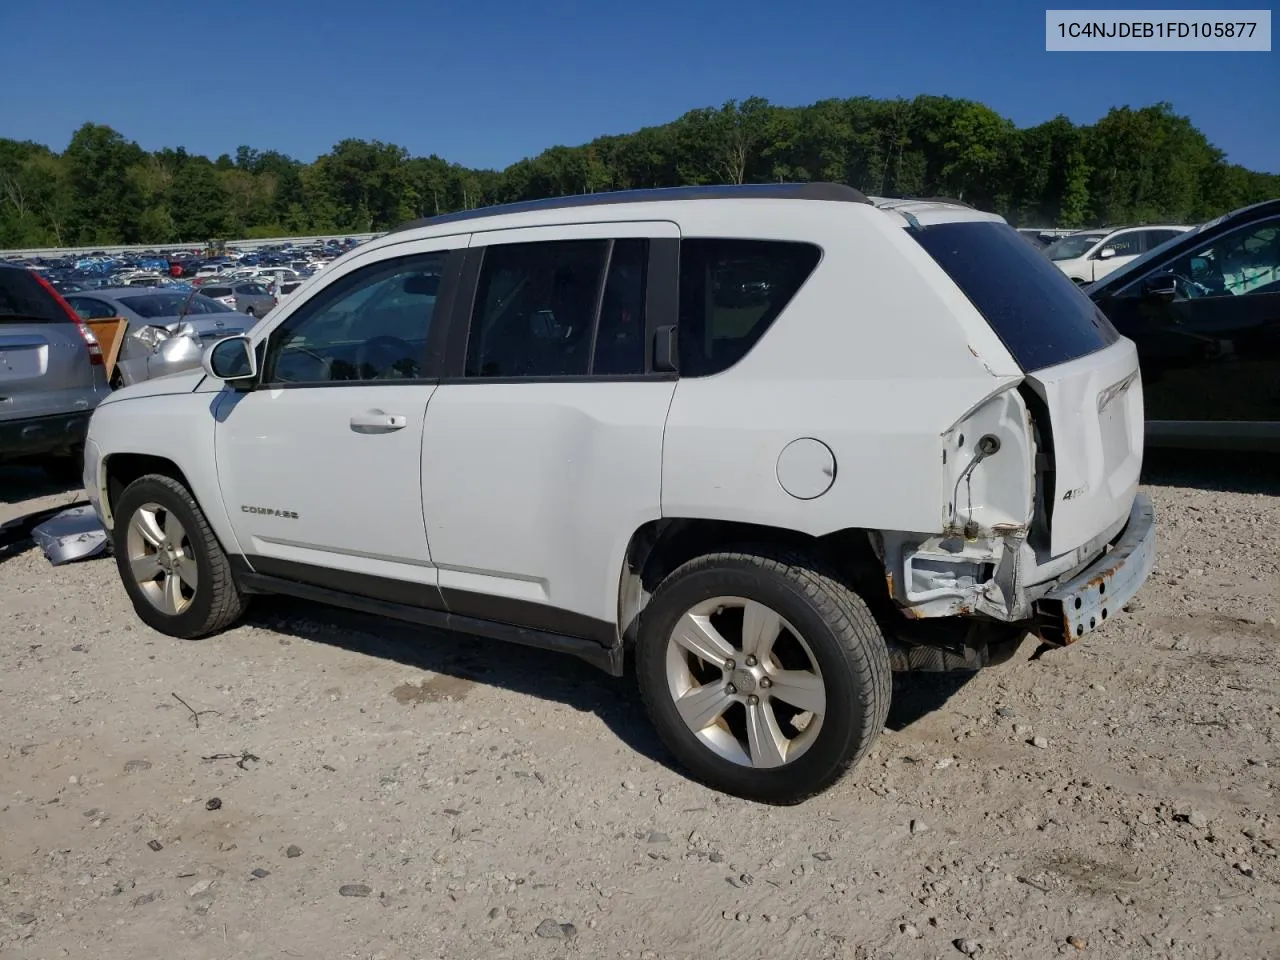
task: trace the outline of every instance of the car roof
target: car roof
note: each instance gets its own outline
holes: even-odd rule
[[[393,229],[390,234],[450,223],[484,219],[512,214],[619,204],[703,200],[782,199],[870,203],[869,199],[859,191],[847,185],[826,182],[782,183],[688,186],[624,190],[530,200],[460,211],[412,221]]]

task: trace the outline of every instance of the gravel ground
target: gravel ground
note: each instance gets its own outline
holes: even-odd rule
[[[243,626],[197,643],[178,642],[149,631],[133,615],[109,558],[56,568],[30,546],[0,557],[0,956],[19,958],[89,957],[522,958],[1014,958],[1280,957],[1280,690],[1276,651],[1280,635],[1280,463],[1202,458],[1151,461],[1145,488],[1157,503],[1162,536],[1156,571],[1132,611],[1072,648],[1036,655],[1031,641],[1011,663],[972,676],[898,678],[891,721],[874,754],[837,788],[798,808],[767,808],[708,792],[674,769],[645,722],[632,682],[612,680],[571,659],[280,600],[259,602]],[[30,472],[0,469],[0,520],[79,496],[42,487]]]

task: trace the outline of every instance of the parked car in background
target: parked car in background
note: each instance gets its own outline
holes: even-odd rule
[[[253,318],[261,318],[277,305],[277,300],[262,281],[255,279],[225,282],[219,281],[208,281],[201,285],[199,289],[202,296],[222,303]]]
[[[1279,199],[1246,207],[1185,232],[1092,285],[1085,291],[1120,332],[1136,343],[1143,372],[1148,439],[1154,445],[1280,449],[1280,203]]]
[[[81,469],[80,455],[92,410],[110,392],[105,375],[102,352],[96,338],[61,296],[44,279],[25,269],[0,265],[0,462],[39,461],[55,479],[77,480]]]
[[[410,224],[337,260],[245,336],[225,339],[204,352],[203,369],[142,385],[98,407],[89,430],[84,487],[111,537],[122,584],[143,622],[173,637],[197,638],[233,624],[253,593],[284,593],[576,655],[616,675],[633,662],[646,707],[666,746],[698,777],[719,789],[769,802],[795,803],[827,787],[866,754],[886,723],[893,667],[975,668],[1016,650],[1028,630],[1062,646],[1113,620],[1146,579],[1155,556],[1154,511],[1137,488],[1142,460],[1141,383],[1136,352],[1061,273],[999,217],[946,201],[876,201],[845,185],[806,183],[622,191],[468,211]]]
[[[112,387],[121,387],[166,374],[197,367],[204,346],[222,337],[241,334],[252,326],[253,321],[224,304],[197,293],[139,288],[114,288],[67,296],[67,301],[78,316],[89,319],[123,316],[128,324],[112,377]]]
[[[1085,230],[1063,237],[1047,247],[1043,253],[1076,283],[1085,284],[1099,280],[1120,267],[1175,236],[1192,228],[1180,225],[1146,225],[1114,229]]]

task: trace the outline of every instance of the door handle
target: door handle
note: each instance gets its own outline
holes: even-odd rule
[[[357,432],[391,432],[404,428],[407,424],[407,416],[390,414],[380,410],[371,410],[364,414],[353,416],[350,420],[350,427]]]

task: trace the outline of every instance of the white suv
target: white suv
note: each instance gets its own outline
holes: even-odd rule
[[[205,352],[204,369],[119,390],[93,414],[86,455],[85,486],[111,536],[124,586],[143,621],[174,637],[202,637],[236,621],[252,593],[281,593],[574,654],[619,676],[630,648],[643,697],[662,738],[696,776],[724,791],[777,803],[794,802],[826,788],[863,755],[884,726],[894,668],[975,667],[1005,657],[1028,630],[1065,645],[1114,616],[1147,578],[1155,552],[1152,506],[1137,491],[1142,455],[1143,395],[1135,350],[1058,270],[1000,218],[949,202],[873,201],[844,185],[786,184],[620,192],[492,208],[415,222],[347,253],[254,328]]]
[[[1076,283],[1083,285],[1095,282],[1147,252],[1191,229],[1184,225],[1151,225],[1118,229],[1102,229],[1081,231],[1059,238],[1042,252]]]

